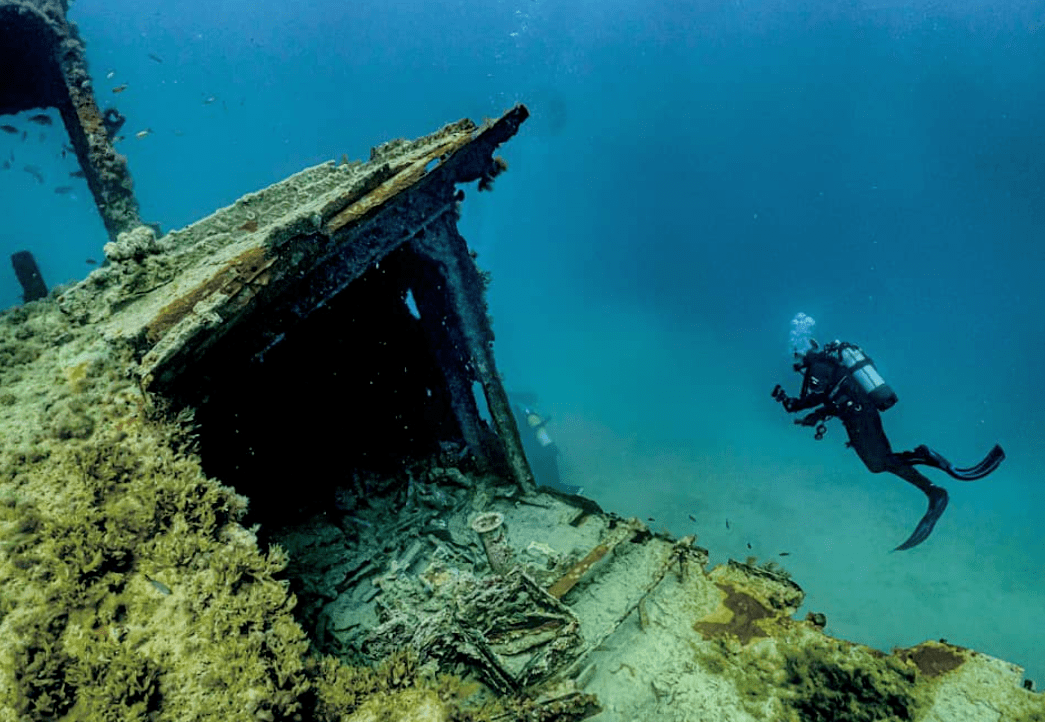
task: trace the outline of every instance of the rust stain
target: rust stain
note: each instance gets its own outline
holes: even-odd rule
[[[624,541],[632,539],[637,531],[643,527],[636,519],[630,519],[612,530],[603,541],[591,550],[588,554],[548,588],[545,590],[553,597],[560,599],[576,585],[595,564]]]
[[[547,590],[551,596],[560,599],[577,584],[587,571],[610,551],[611,547],[606,544],[600,544],[551,586]]]
[[[719,608],[694,624],[694,629],[707,638],[720,638],[729,635],[737,637],[746,646],[753,638],[769,636],[758,623],[759,620],[774,617],[773,613],[754,597],[744,592],[736,590],[731,584],[716,584],[725,595]],[[723,611],[728,611],[728,617]]]
[[[426,173],[426,167],[432,161],[458,150],[473,141],[471,135],[460,136],[440,145],[416,161],[407,166],[368,193],[339,212],[328,220],[324,229],[326,233],[332,234],[351,224],[355,224],[370,215],[398,194],[417,183]]]
[[[921,673],[930,678],[940,676],[960,667],[965,661],[965,652],[963,648],[951,645],[933,642],[927,642],[909,649],[898,649],[894,652],[899,659],[912,661]]]
[[[256,294],[256,287],[267,285],[271,277],[270,271],[275,259],[265,259],[265,248],[257,247],[248,250],[229,262],[210,278],[183,295],[174,299],[160,310],[146,328],[146,339],[154,345],[174,326],[190,314],[198,303],[216,293],[222,293],[230,297],[230,305],[237,309],[246,305]]]

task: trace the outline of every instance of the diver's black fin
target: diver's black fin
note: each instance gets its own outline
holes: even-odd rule
[[[966,468],[953,468],[947,472],[954,478],[965,481],[969,481],[982,478],[993,472],[1006,457],[1004,452],[1001,446],[996,444],[980,462],[972,467]]]
[[[948,496],[946,490],[941,487],[933,486],[926,492],[929,500],[928,510],[922,518],[915,530],[908,539],[893,551],[898,551],[910,549],[924,542],[929,536],[933,530],[935,525],[946,508],[948,503]]]
[[[920,445],[911,452],[905,452],[899,455],[906,463],[929,465],[941,470],[957,480],[966,481],[972,481],[985,477],[994,471],[1005,458],[1005,454],[1000,445],[995,445],[981,461],[973,466],[965,468],[954,467],[949,461],[937,452],[924,445]]]

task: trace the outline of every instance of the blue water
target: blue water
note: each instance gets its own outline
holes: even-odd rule
[[[941,637],[1023,665],[1031,678],[1045,679],[1043,538],[1045,227],[1045,9],[1039,2],[947,3],[925,1],[695,2],[539,0],[371,3],[80,1],[70,10],[85,38],[100,103],[115,103],[128,118],[121,149],[128,157],[144,219],[177,228],[305,166],[344,155],[365,159],[371,146],[395,137],[417,137],[459,117],[495,116],[519,100],[530,104],[534,116],[502,151],[510,166],[490,195],[468,190],[461,227],[494,279],[491,294],[498,358],[510,388],[537,392],[563,454],[565,476],[606,506],[680,534],[695,532],[716,561],[753,555],[782,562],[808,592],[807,608],[827,614],[829,633],[885,649]],[[890,553],[913,529],[925,507],[925,497],[896,478],[865,471],[835,421],[822,442],[791,423],[768,395],[778,381],[798,392],[787,351],[788,322],[798,310],[816,317],[818,338],[854,340],[871,354],[901,400],[883,419],[897,449],[928,443],[961,465],[974,463],[997,441],[1010,457],[993,477],[968,485],[928,472],[951,492],[951,504],[929,541],[910,552]],[[42,132],[18,118],[29,138],[0,135],[0,158],[17,157],[13,168],[0,174],[2,256],[26,247],[35,253],[48,284],[83,278],[107,239],[82,181],[69,180],[60,126]],[[0,274],[0,306],[17,302],[20,290],[9,270]],[[40,166],[43,185],[20,168]]]

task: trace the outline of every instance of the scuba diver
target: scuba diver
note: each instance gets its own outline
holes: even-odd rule
[[[927,539],[947,506],[948,496],[945,489],[935,484],[913,467],[923,465],[936,468],[961,481],[977,480],[993,472],[1006,457],[998,444],[975,466],[959,469],[937,452],[923,444],[910,451],[895,453],[884,433],[880,413],[895,405],[897,397],[878,372],[870,358],[855,344],[839,341],[830,342],[821,349],[815,340],[807,337],[797,346],[792,332],[792,348],[797,358],[794,370],[804,375],[800,395],[796,398],[788,396],[778,384],[771,395],[789,413],[817,408],[793,423],[816,428],[814,439],[821,440],[826,430],[825,421],[834,416],[841,419],[849,438],[847,446],[853,448],[872,473],[891,472],[918,488],[928,497],[928,509],[911,536],[894,550],[911,549]]]
[[[546,427],[550,419],[536,411],[536,395],[529,393],[509,393],[509,400],[519,428],[525,454],[538,485],[547,486],[568,495],[578,495],[583,492],[583,488],[562,483],[560,473],[558,459],[560,451],[557,445],[552,439]]]

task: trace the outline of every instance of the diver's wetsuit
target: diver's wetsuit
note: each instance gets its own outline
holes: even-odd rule
[[[843,362],[840,352],[847,345],[835,342],[821,349],[814,347],[795,364],[795,370],[805,373],[799,398],[788,397],[779,388],[773,393],[789,413],[819,407],[794,423],[817,427],[817,439],[821,438],[825,429],[821,423],[834,415],[841,419],[849,437],[849,443],[872,473],[890,472],[910,483],[927,495],[929,503],[928,509],[913,534],[897,550],[909,549],[921,543],[929,536],[948,503],[947,491],[936,485],[913,467],[919,464],[931,465],[944,471],[956,479],[968,481],[980,478],[992,472],[1005,457],[1001,447],[996,445],[978,465],[967,468],[956,468],[936,452],[923,445],[910,452],[894,453],[882,425],[880,412],[868,392],[854,379],[851,371]],[[887,408],[895,402],[895,397],[890,390],[883,408]]]

